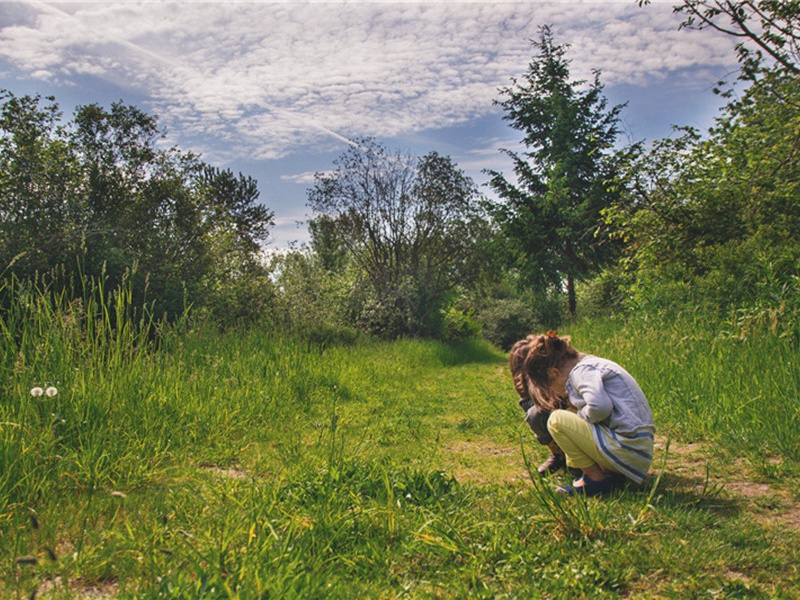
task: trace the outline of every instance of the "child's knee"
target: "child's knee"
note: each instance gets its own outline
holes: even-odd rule
[[[561,432],[561,428],[565,417],[565,415],[570,415],[569,411],[561,409],[557,409],[551,413],[547,423],[547,429],[552,436],[556,436]]]
[[[552,438],[548,431],[547,424],[550,412],[533,405],[527,412],[525,420],[534,433],[538,443],[545,445],[552,443]]]

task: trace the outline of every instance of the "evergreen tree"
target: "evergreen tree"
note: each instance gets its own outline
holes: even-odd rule
[[[489,170],[490,184],[503,201],[495,206],[495,215],[506,238],[509,261],[524,285],[562,290],[566,284],[571,315],[576,311],[575,282],[595,271],[609,254],[611,248],[600,231],[600,212],[613,201],[606,182],[611,179],[611,154],[618,132],[619,113],[624,104],[608,109],[597,70],[591,83],[570,80],[570,61],[565,57],[568,46],[555,44],[550,27],[541,27],[539,41],[532,42],[537,52],[523,77],[500,91],[504,98],[497,102],[506,112],[504,118],[515,129],[523,133],[524,152],[503,151],[514,161],[515,182],[508,179],[501,173]]]

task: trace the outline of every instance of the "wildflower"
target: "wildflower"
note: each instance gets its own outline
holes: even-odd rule
[[[45,390],[45,394],[49,397],[53,397],[57,395],[58,391],[56,387],[50,386]]]
[[[30,391],[30,394],[35,397],[39,397],[43,395],[44,391],[41,387],[35,386],[37,387],[33,387]]]

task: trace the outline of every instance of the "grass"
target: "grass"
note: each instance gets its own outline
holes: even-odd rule
[[[552,491],[559,479],[540,480],[530,474],[545,454],[521,421],[502,354],[480,342],[456,346],[412,340],[324,348],[258,331],[231,333],[163,329],[153,338],[153,321],[117,331],[110,325],[130,319],[124,295],[98,296],[81,308],[30,290],[3,318],[0,392],[0,598],[330,598],[790,598],[800,586],[797,490],[787,483],[797,475],[799,376],[795,349],[770,336],[741,344],[676,329],[661,331],[610,322],[575,323],[569,330],[577,347],[619,361],[637,377],[651,400],[660,433],[656,463],[648,482],[603,500],[562,497]],[[35,385],[56,385],[58,396],[33,398],[28,391]]]

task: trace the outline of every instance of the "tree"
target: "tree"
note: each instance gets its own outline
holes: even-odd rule
[[[48,98],[45,105],[41,97],[17,97],[6,91],[0,91],[0,215],[0,273],[29,274],[47,272],[57,264],[62,256],[75,253],[80,245],[80,235],[76,235],[82,224],[81,206],[73,201],[83,190],[80,166],[72,147],[64,138],[65,132],[60,122],[60,112],[53,98]]]
[[[697,29],[713,29],[737,38],[736,50],[741,66],[741,78],[756,82],[764,72],[776,65],[788,75],[796,77],[800,75],[800,0],[683,0],[681,4],[674,7],[674,11],[684,16],[681,27]]]
[[[392,152],[371,140],[358,140],[335,161],[336,169],[329,174],[317,173],[313,188],[308,192],[308,204],[315,214],[311,231],[314,236],[313,246],[326,249],[327,264],[335,264],[338,250],[345,247],[348,259],[357,265],[372,293],[372,329],[380,329],[387,335],[431,333],[446,294],[456,286],[469,260],[469,250],[473,241],[472,224],[479,214],[478,196],[474,183],[447,158],[433,152],[418,158],[399,152]]]
[[[109,110],[95,103],[76,108],[71,142],[80,159],[85,177],[86,224],[83,233],[86,253],[82,260],[86,274],[104,278],[112,288],[135,266],[137,271],[134,290],[138,301],[151,299],[159,313],[180,314],[200,293],[200,281],[211,265],[207,233],[202,216],[203,202],[192,190],[191,181],[201,164],[195,155],[172,148],[159,148],[158,143],[164,136],[155,117],[122,102],[114,102]]]
[[[238,294],[244,305],[251,306],[255,285],[243,283],[266,278],[257,256],[272,224],[272,213],[258,201],[259,193],[254,179],[206,165],[194,154],[159,146],[164,135],[155,117],[120,102],[107,109],[96,104],[77,107],[73,121],[63,124],[56,100],[25,96],[19,98],[6,91],[0,92],[0,273],[25,279],[58,269],[65,287],[83,277],[101,280],[111,289],[135,272],[132,282],[136,302],[154,302],[156,310],[176,317],[189,304],[201,305],[213,296],[229,298],[216,304],[235,310],[227,292]]]
[[[689,308],[693,317],[727,319],[724,330],[743,336],[767,329],[800,339],[800,248],[796,233],[800,228],[800,160],[800,90],[799,83],[800,1],[685,0],[674,9],[685,17],[681,27],[724,32],[739,40],[735,49],[741,64],[739,79],[750,84],[739,97],[730,101],[705,137],[687,127],[678,136],[655,142],[650,149],[634,146],[619,170],[620,199],[606,214],[616,233],[625,238],[625,257],[620,263],[631,284],[626,287],[633,305],[651,314],[676,315]]]
[[[673,305],[701,306],[721,317],[731,309],[770,312],[771,328],[784,319],[795,328],[800,310],[800,283],[797,276],[800,259],[800,247],[796,232],[800,230],[800,158],[800,115],[794,107],[800,100],[797,83],[785,80],[771,90],[752,85],[741,98],[727,105],[706,139],[690,128],[673,139],[660,140],[648,152],[638,147],[620,171],[622,192],[618,203],[606,213],[618,234],[626,236],[626,264],[636,277],[635,293],[640,304],[669,308]]]
[[[601,230],[600,212],[613,201],[613,195],[607,184],[612,175],[612,163],[609,159],[618,134],[618,116],[624,104],[608,109],[597,70],[589,86],[582,81],[570,82],[570,62],[565,56],[568,46],[555,44],[550,27],[541,27],[539,40],[532,42],[537,51],[521,81],[514,79],[513,85],[501,90],[504,99],[497,102],[505,111],[504,119],[515,129],[523,133],[524,152],[503,151],[513,160],[516,183],[497,171],[489,171],[491,186],[501,198],[495,209],[495,215],[508,241],[508,253],[511,266],[519,271],[523,284],[561,290],[566,283],[570,314],[576,311],[575,282],[596,270],[609,255],[611,248]]]
[[[196,176],[196,183],[204,197],[203,205],[205,209],[204,219],[217,231],[226,231],[234,236],[236,249],[249,256],[257,252],[269,237],[269,228],[274,225],[274,212],[258,202],[260,194],[256,180],[242,174],[235,175],[230,169],[222,169],[208,165],[201,165]]]
[[[230,170],[201,164],[195,172],[192,183],[199,207],[195,232],[203,238],[203,249],[209,264],[199,281],[204,304],[210,311],[216,322],[224,326],[250,323],[261,320],[275,307],[274,286],[261,255],[262,245],[268,240],[270,227],[274,224],[274,213],[258,201],[260,194],[255,179],[240,174],[236,175]]]

